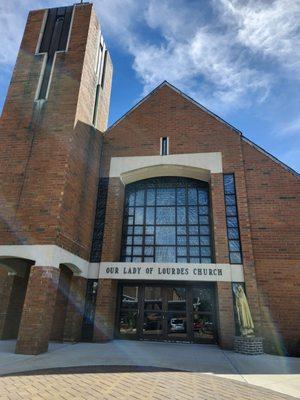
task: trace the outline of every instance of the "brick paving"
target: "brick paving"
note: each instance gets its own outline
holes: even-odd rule
[[[0,400],[17,400],[22,399],[26,400],[71,399],[101,399],[106,400],[144,399],[162,400],[173,399],[188,400],[193,399],[202,400],[230,400],[234,399],[245,400],[267,399],[272,400],[294,399],[296,398],[244,383],[208,374],[143,367],[109,366],[88,366],[84,367],[63,368],[43,370],[8,375],[0,377]]]

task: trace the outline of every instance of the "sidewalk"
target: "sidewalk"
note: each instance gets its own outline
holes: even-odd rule
[[[0,341],[0,375],[17,374],[13,376],[0,378],[0,399],[27,398],[25,391],[20,397],[17,388],[29,390],[28,398],[44,399],[61,398],[108,398],[147,398],[148,393],[152,393],[150,398],[169,398],[222,399],[232,399],[233,395],[237,399],[288,399],[287,395],[300,398],[300,359],[267,355],[253,356],[246,356],[229,351],[223,351],[216,346],[207,345],[128,341],[116,341],[103,344],[83,343],[73,344],[51,344],[48,353],[37,356],[28,356],[13,354],[15,341]],[[10,387],[16,396],[11,398]],[[58,395],[62,390],[65,395]],[[144,368],[135,368],[140,365]]]

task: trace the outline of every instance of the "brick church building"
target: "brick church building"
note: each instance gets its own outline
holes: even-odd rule
[[[104,41],[92,4],[84,3],[72,6],[30,12],[0,121],[0,202],[0,339],[16,339],[16,353],[35,354],[47,351],[49,341],[104,341],[118,338],[205,343],[214,343],[224,348],[232,348],[233,338],[239,333],[235,308],[235,285],[240,282],[246,292],[257,335],[263,337],[265,352],[296,355],[300,352],[300,245],[299,174],[249,140],[239,131],[167,82],[161,84],[107,130],[112,76],[112,62]]]

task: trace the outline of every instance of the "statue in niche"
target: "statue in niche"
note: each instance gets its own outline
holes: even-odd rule
[[[242,285],[238,284],[234,284],[233,288],[235,296],[235,303],[236,309],[240,330],[241,336],[246,337],[254,337],[254,326],[246,295],[242,286]]]

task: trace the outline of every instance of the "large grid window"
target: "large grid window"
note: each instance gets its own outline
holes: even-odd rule
[[[122,248],[121,260],[128,262],[166,262],[189,263],[212,263],[210,216],[209,192],[207,183],[192,179],[173,177],[164,177],[140,181],[126,186]]]
[[[226,215],[227,231],[229,254],[230,263],[235,264],[242,264],[242,256],[238,223],[238,215],[236,199],[236,195],[234,175],[232,174],[224,174],[224,183],[225,203]]]

